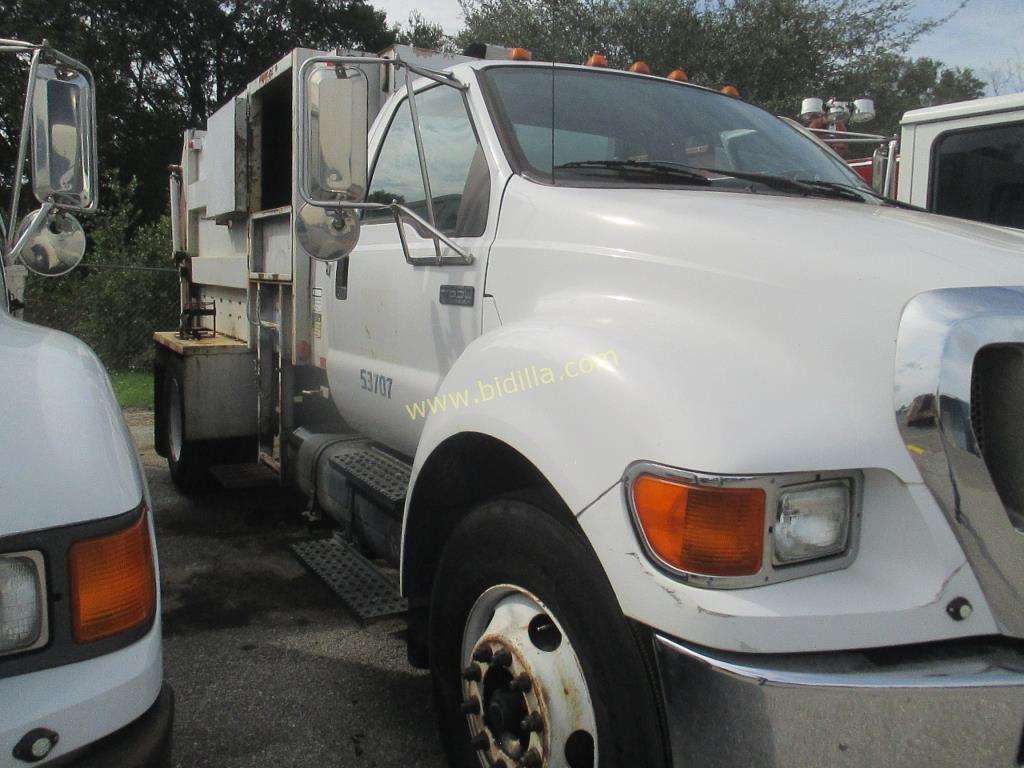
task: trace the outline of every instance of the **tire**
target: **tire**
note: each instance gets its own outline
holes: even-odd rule
[[[181,492],[189,494],[208,488],[211,480],[208,471],[209,466],[204,445],[196,441],[188,440],[185,427],[186,403],[184,393],[184,363],[179,357],[170,357],[165,368],[163,388],[163,413],[167,460],[172,480]]]
[[[516,499],[496,499],[475,507],[457,527],[444,547],[432,592],[429,626],[430,662],[442,739],[452,766],[564,766],[568,768],[656,768],[667,764],[655,689],[638,640],[622,614],[602,568],[582,533],[531,503]]]

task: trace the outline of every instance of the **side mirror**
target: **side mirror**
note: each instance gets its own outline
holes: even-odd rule
[[[364,201],[367,187],[367,78],[358,68],[345,66],[335,57],[319,56],[308,59],[301,67],[298,112],[299,193],[304,205],[299,212],[297,234],[304,249],[316,260],[333,261],[344,257],[356,246],[359,234],[358,219],[351,205]],[[314,208],[333,209],[320,212]]]
[[[300,188],[306,202],[323,207],[332,207],[339,202],[361,202],[365,196],[367,184],[367,79],[361,71],[317,57],[303,64],[299,111],[301,116],[300,155]]]
[[[16,239],[11,251],[12,260],[19,259],[29,271],[45,277],[54,277],[63,275],[74,269],[82,260],[86,247],[86,236],[80,223],[70,214],[56,207],[51,203],[45,203],[42,208],[26,215],[19,226]]]
[[[50,201],[59,207],[74,210],[92,210],[97,202],[95,193],[97,169],[94,89],[91,74],[67,66],[40,63],[36,70],[31,107],[31,160],[33,192],[40,204]]]
[[[888,162],[888,151],[886,146],[880,146],[874,150],[872,157],[872,187],[874,191],[880,194],[885,194],[885,180]]]

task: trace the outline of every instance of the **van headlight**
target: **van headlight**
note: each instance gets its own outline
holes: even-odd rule
[[[845,479],[786,487],[780,490],[777,502],[776,518],[772,529],[773,557],[775,563],[781,565],[822,558],[841,553],[847,549],[850,533],[851,509],[851,487]]]
[[[47,644],[47,622],[45,580],[42,554],[38,550],[12,553],[0,554],[0,655],[33,649]]]

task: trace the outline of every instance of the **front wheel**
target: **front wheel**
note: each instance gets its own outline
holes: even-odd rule
[[[583,535],[529,502],[500,498],[477,507],[459,525],[446,544],[434,585],[430,618],[431,666],[443,738],[451,763],[458,766],[604,768],[664,765],[664,751],[654,689],[639,644],[618,607],[611,586]]]

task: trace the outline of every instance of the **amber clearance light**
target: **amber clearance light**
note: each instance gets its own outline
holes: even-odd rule
[[[155,572],[145,509],[138,521],[127,528],[112,534],[74,543],[69,549],[69,564],[71,579],[73,637],[79,643],[88,643],[126,631],[149,620],[154,615],[156,600]]]
[[[652,551],[669,566],[688,573],[715,576],[746,576],[758,573],[761,568],[764,549],[765,493],[759,488],[711,488],[648,475],[642,475],[632,483],[632,500],[639,524]]]

